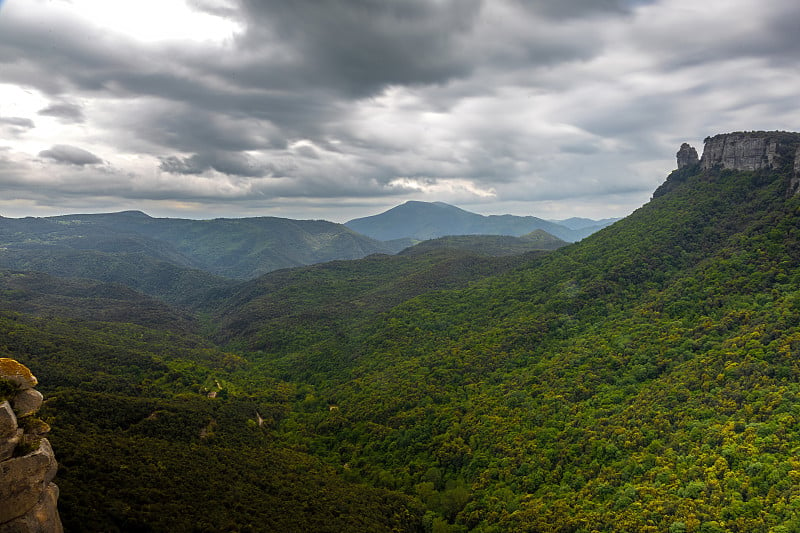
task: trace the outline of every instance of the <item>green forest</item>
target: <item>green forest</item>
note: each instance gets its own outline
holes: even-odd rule
[[[800,196],[786,196],[794,169],[738,171],[693,166],[673,172],[651,201],[626,218],[586,238],[554,250],[498,256],[480,253],[480,246],[458,247],[458,239],[401,253],[280,270],[238,283],[197,270],[159,269],[181,283],[181,292],[148,271],[148,288],[88,276],[86,267],[80,279],[23,270],[0,270],[0,356],[18,359],[35,373],[47,401],[39,416],[53,428],[49,436],[59,462],[60,514],[67,531],[344,531],[495,532],[800,532]]]

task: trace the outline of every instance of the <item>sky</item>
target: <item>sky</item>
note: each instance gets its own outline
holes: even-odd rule
[[[800,2],[781,0],[317,0],[0,0],[0,215],[10,217],[140,210],[153,216],[189,218],[272,216],[340,222],[381,212],[409,200],[443,201],[477,213],[531,215],[549,219],[622,217],[644,204],[676,165],[675,154],[683,141],[701,150],[704,137],[736,130],[800,130]]]

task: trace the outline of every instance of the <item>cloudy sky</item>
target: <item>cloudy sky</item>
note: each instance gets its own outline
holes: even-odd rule
[[[11,217],[140,209],[152,215],[194,218],[265,215],[342,221],[382,211],[407,200],[445,201],[479,213],[532,215],[548,218],[624,216],[644,203],[675,165],[675,151],[686,140],[702,151],[702,138],[731,130],[800,130],[800,2],[781,0],[251,0],[0,0],[0,215]]]

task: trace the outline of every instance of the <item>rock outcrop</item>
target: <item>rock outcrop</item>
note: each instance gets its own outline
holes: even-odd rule
[[[800,133],[777,131],[754,131],[719,134],[705,139],[703,154],[699,161],[699,170],[704,171],[712,171],[716,169],[748,171],[768,170],[788,179],[786,195],[790,196],[800,193]],[[693,173],[693,166],[698,163],[697,151],[687,143],[683,143],[676,154],[678,167],[654,193],[653,198],[662,196],[676,187]]]
[[[719,166],[725,169],[730,169],[752,171],[762,169],[773,169],[777,152],[777,141],[767,136],[744,133],[732,133],[719,135],[706,139],[703,155],[701,162],[701,168],[708,169]]]
[[[56,474],[57,464],[51,445],[44,436],[49,430],[49,425],[33,417],[42,403],[42,395],[33,388],[38,382],[28,368],[12,359],[0,358],[0,533],[62,533],[63,529],[57,509],[58,487],[52,482]]]
[[[793,171],[793,175],[788,188],[787,192],[787,196],[790,196],[796,194],[800,191],[800,145],[798,145],[795,154]]]
[[[764,169],[777,169],[787,163],[797,170],[796,154],[800,143],[800,133],[778,132],[761,132],[738,132],[718,135],[705,139],[705,145],[702,157],[700,161],[702,169],[706,170],[718,167],[725,169],[752,171]]]
[[[677,159],[678,169],[682,169],[697,164],[699,161],[698,154],[695,148],[687,143],[683,143],[676,155]]]

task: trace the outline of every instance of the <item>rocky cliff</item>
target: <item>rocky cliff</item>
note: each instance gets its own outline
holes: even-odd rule
[[[789,187],[787,191],[787,195],[792,195],[797,193],[800,189],[800,145],[796,148],[794,159],[793,174]]]
[[[716,135],[705,139],[703,154],[699,161],[699,169],[706,171],[718,169],[749,171],[769,170],[779,172],[790,179],[785,193],[790,196],[800,192],[800,133],[776,131],[755,131],[751,132],[739,132]],[[697,151],[687,143],[683,143],[676,155],[678,167],[656,191],[652,197],[661,196],[697,171]]]
[[[35,390],[37,380],[27,367],[12,359],[0,358],[0,533],[62,533],[63,529],[57,509],[58,487],[52,482],[57,470],[57,464],[51,445],[44,436],[49,430],[49,426],[34,416],[43,402],[42,394]]]
[[[728,169],[751,171],[766,169],[778,169],[786,165],[797,168],[796,156],[800,147],[800,133],[778,132],[740,132],[717,135],[706,139],[703,154],[700,160],[701,168],[705,170],[717,167]]]

